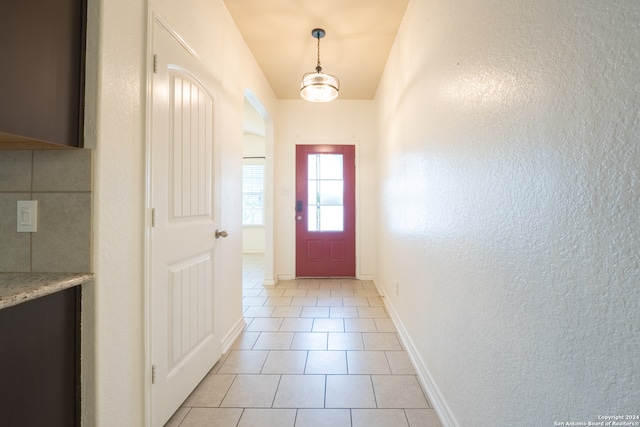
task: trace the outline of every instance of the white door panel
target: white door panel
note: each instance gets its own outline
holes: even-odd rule
[[[151,389],[151,426],[162,426],[203,378],[219,358],[221,353],[221,340],[215,326],[216,267],[215,258],[216,242],[214,234],[219,225],[220,207],[215,204],[220,179],[215,140],[216,117],[214,95],[218,84],[191,53],[167,30],[158,22],[154,22],[153,48],[158,60],[152,83],[150,158],[150,207],[155,209],[155,226],[150,229],[149,237],[150,281],[150,362],[155,368],[155,379]]]

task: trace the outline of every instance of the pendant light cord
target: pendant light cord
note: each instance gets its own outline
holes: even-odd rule
[[[322,70],[320,59],[320,35],[321,34],[317,33],[317,65],[316,69],[317,73],[320,73]]]

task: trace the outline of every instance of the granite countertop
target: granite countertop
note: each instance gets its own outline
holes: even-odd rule
[[[12,306],[76,286],[86,283],[93,279],[93,273],[0,273],[0,309],[6,308]]]

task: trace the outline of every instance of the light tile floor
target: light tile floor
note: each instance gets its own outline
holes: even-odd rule
[[[273,288],[263,288],[263,256],[245,254],[243,266],[243,305],[247,328],[168,422],[165,427],[272,427],[440,427],[440,422],[422,390],[411,362],[372,282],[349,279],[312,279],[281,281]]]

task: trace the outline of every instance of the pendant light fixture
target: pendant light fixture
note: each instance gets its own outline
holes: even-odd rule
[[[320,61],[320,38],[323,38],[326,34],[325,30],[316,27],[311,33],[314,38],[317,38],[317,64],[315,73],[307,73],[303,75],[300,94],[303,99],[312,102],[328,102],[337,98],[339,90],[339,80],[333,75],[322,73],[322,69]]]

